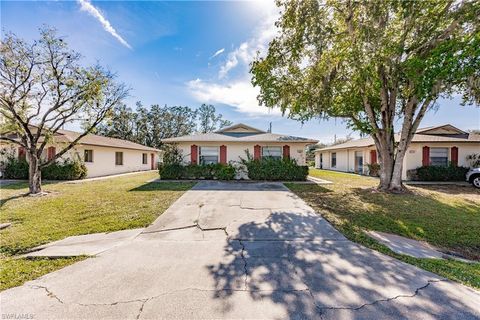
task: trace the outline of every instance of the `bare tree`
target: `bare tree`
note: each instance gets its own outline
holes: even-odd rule
[[[7,141],[25,148],[29,167],[29,188],[31,194],[41,193],[41,168],[50,165],[66,153],[108,116],[112,109],[128,95],[128,90],[124,84],[115,82],[115,75],[97,65],[85,68],[80,65],[81,54],[69,49],[63,38],[58,37],[54,29],[40,29],[40,40],[28,43],[11,33],[6,34],[0,45],[0,113],[2,117],[0,132],[0,140]],[[46,145],[53,142],[54,135],[66,124],[79,121],[83,122],[83,132],[73,141],[66,144],[57,154],[44,162],[40,157]]]

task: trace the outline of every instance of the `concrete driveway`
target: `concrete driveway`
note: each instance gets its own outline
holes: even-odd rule
[[[408,319],[480,319],[480,293],[468,288],[348,241],[300,199],[282,185],[275,183],[227,183],[201,182],[187,192],[150,226],[133,240],[98,255],[0,294],[2,314],[30,314],[36,319],[173,319],[249,318],[254,319],[384,319],[389,318]]]

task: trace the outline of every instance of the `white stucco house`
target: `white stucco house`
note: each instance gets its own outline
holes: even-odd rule
[[[140,171],[152,170],[157,168],[160,150],[129,141],[125,140],[101,136],[93,134],[89,134],[84,137],[69,151],[62,158],[76,159],[84,162],[88,170],[87,174],[87,178],[112,175],[116,174]],[[45,147],[42,157],[46,159],[54,157],[56,153],[78,137],[81,133],[67,130],[59,130],[54,136],[51,143]],[[1,142],[0,147],[7,153],[11,153],[20,158],[26,156],[25,149],[15,144],[5,143]]]
[[[241,123],[221,129],[215,132],[189,135],[164,139],[161,142],[169,144],[176,144],[183,156],[184,164],[198,164],[238,162],[242,158],[246,158],[247,150],[254,159],[259,159],[264,156],[275,157],[280,159],[286,157],[296,160],[299,165],[304,165],[306,159],[305,146],[317,143],[317,140],[267,132]]]
[[[408,180],[407,171],[423,166],[434,165],[446,165],[450,164],[468,167],[470,166],[467,156],[480,153],[480,135],[466,132],[459,129],[451,125],[447,124],[419,129],[417,130],[407,151],[404,160],[403,166],[402,179]],[[368,174],[367,164],[377,163],[377,151],[372,137],[367,137],[328,147],[315,150],[315,167],[324,169],[363,174]]]

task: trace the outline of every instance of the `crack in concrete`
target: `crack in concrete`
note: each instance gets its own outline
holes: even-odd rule
[[[245,291],[249,291],[247,290],[248,286],[248,269],[247,260],[245,256],[245,246],[242,240],[238,240],[238,241],[242,247],[240,255],[244,264],[244,271],[245,275],[244,286]]]
[[[48,297],[56,299],[59,303],[64,304],[64,302],[56,295],[47,288],[48,287],[37,285],[31,285],[30,287],[33,289],[44,289],[47,294]]]
[[[145,305],[148,301],[152,299],[153,298],[147,298],[149,299],[144,299],[144,300],[139,309],[139,311],[136,317],[137,320],[140,319],[142,313]]]
[[[373,302],[366,303],[357,307],[320,307],[321,310],[349,310],[356,311],[362,309],[362,308],[374,305],[378,303],[385,302],[389,302],[395,300],[399,298],[413,298],[418,295],[420,291],[425,289],[430,286],[430,284],[439,282],[443,281],[447,281],[444,279],[440,279],[436,280],[428,280],[426,284],[422,286],[415,289],[414,293],[410,295],[404,294],[400,294],[396,296],[389,298],[380,299],[372,301]]]
[[[305,281],[301,280],[301,282],[306,288],[304,291],[308,292],[312,300],[313,305],[314,305],[316,310],[320,317],[321,319],[322,315],[322,312],[320,306],[316,303],[315,298],[311,289],[307,284]],[[294,266],[295,266],[293,262],[291,261],[290,257],[290,253],[288,247],[287,250],[287,260]],[[300,275],[298,273],[296,268],[294,268],[294,273],[301,279]]]

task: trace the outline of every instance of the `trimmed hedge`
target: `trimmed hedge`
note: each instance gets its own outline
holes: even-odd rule
[[[28,163],[25,159],[19,160],[12,157],[8,157],[3,166],[3,177],[7,179],[24,179],[24,180],[29,178],[29,168]]]
[[[423,166],[416,169],[416,173],[415,178],[421,181],[465,181],[465,176],[469,169],[465,167],[459,166],[455,166],[449,165],[451,166]]]
[[[159,166],[159,174],[161,179],[166,180],[196,179],[202,179],[233,180],[235,177],[236,171],[234,167],[230,164],[218,164],[196,165],[167,164],[166,164]]]
[[[49,180],[75,180],[84,179],[87,175],[87,168],[83,163],[79,161],[66,160],[62,163],[56,162],[46,167],[42,168],[42,178]]]
[[[296,161],[292,159],[283,159],[263,158],[256,160],[245,160],[243,162],[247,169],[249,179],[253,180],[288,181],[305,181],[308,175],[308,166],[299,166]]]
[[[87,175],[87,169],[85,165],[78,161],[66,160],[62,163],[56,162],[48,166],[41,169],[42,179],[51,180],[76,180],[85,178]],[[29,179],[29,166],[27,161],[23,159],[19,160],[15,158],[8,158],[4,165],[4,178],[9,179]]]

